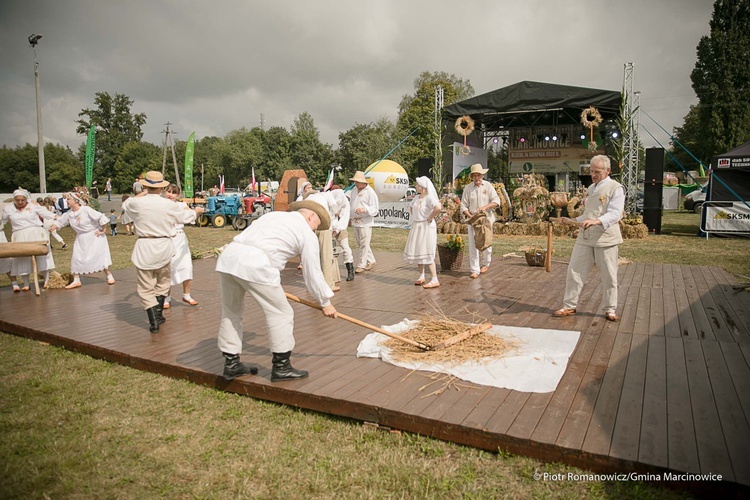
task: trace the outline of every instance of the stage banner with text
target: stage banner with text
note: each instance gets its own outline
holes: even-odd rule
[[[409,201],[398,201],[394,202],[380,202],[378,214],[375,216],[373,225],[376,227],[382,227],[408,229],[410,225]]]
[[[703,220],[701,231],[708,233],[741,233],[750,234],[750,210],[744,203],[738,202],[712,202],[708,201],[703,204],[704,213],[702,218]]]

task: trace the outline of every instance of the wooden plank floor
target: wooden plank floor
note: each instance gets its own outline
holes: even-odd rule
[[[477,386],[425,396],[436,388],[420,391],[430,378],[377,360],[356,358],[357,343],[369,332],[344,321],[324,318],[319,312],[294,303],[296,345],[293,358],[295,367],[310,370],[310,378],[292,382],[270,383],[270,357],[262,314],[251,299],[245,301],[243,360],[260,365],[260,374],[226,382],[219,376],[224,361],[215,343],[221,308],[214,260],[196,261],[193,294],[201,303],[196,308],[174,301],[159,335],[151,335],[137,296],[133,268],[116,272],[117,284],[109,287],[100,276],[85,279],[82,289],[46,291],[38,298],[29,293],[13,293],[8,286],[0,291],[0,329],[138,368],[259,398],[379,424],[494,451],[500,449],[597,471],[618,471],[717,473],[741,488],[750,484],[750,300],[746,291],[733,288],[737,282],[720,268],[656,264],[628,264],[619,269],[619,323],[605,322],[600,310],[601,290],[596,270],[589,278],[576,315],[558,320],[550,314],[561,305],[566,265],[555,264],[551,273],[527,266],[523,259],[495,259],[489,273],[471,281],[467,271],[441,273],[441,287],[429,291],[413,285],[415,266],[405,265],[400,254],[378,253],[375,271],[356,275],[354,282],[344,282],[333,303],[342,312],[380,327],[436,310],[469,321],[475,314],[495,324],[582,331],[579,343],[555,392],[540,394]],[[289,292],[308,298],[300,274],[292,264],[283,273],[282,282]]]

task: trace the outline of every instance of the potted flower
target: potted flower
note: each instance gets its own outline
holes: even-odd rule
[[[451,234],[446,237],[446,242],[438,245],[438,251],[441,267],[443,271],[455,271],[459,270],[462,264],[463,253],[462,251],[465,245],[465,241],[461,235],[455,234]]]

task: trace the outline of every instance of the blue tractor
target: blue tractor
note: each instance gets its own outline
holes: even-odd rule
[[[199,227],[204,227],[211,223],[214,227],[219,228],[224,227],[227,223],[231,223],[233,218],[237,216],[240,211],[242,201],[239,195],[234,194],[232,195],[225,195],[211,196],[206,198],[205,212],[198,217],[197,223]]]

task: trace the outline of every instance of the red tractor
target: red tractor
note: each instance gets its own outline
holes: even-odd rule
[[[243,230],[249,226],[253,221],[262,215],[272,210],[272,201],[269,195],[262,193],[257,196],[247,196],[243,197],[242,212],[232,218],[232,227],[236,230]]]

